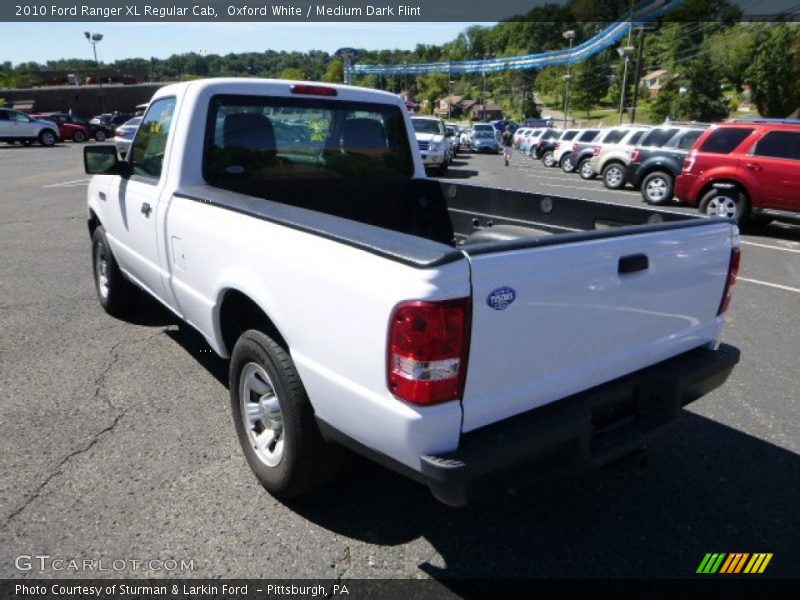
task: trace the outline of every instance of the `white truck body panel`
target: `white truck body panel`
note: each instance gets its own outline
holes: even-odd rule
[[[735,229],[729,223],[477,254],[464,249],[462,259],[422,269],[323,236],[176,194],[187,186],[207,186],[201,169],[208,107],[212,94],[289,96],[289,81],[219,79],[166,86],[157,93],[150,105],[167,96],[177,99],[160,179],[144,181],[137,177],[96,176],[88,189],[89,211],[105,227],[111,247],[124,273],[198,330],[221,357],[228,357],[220,322],[220,305],[227,291],[235,290],[249,297],[262,309],[284,337],[317,416],[355,441],[419,472],[421,456],[457,451],[462,434],[592,387],[696,347],[716,344],[724,320],[716,315],[725,280]],[[472,297],[473,308],[466,382],[463,399],[432,406],[416,406],[397,400],[387,388],[387,331],[393,308],[405,300],[444,300]],[[340,99],[397,105],[404,115],[415,178],[425,178],[415,133],[402,100],[393,94],[333,85]],[[619,258],[631,254],[646,254],[651,262],[647,271],[621,276],[617,271]],[[492,310],[486,297],[501,285],[515,289],[516,300],[504,310]],[[416,239],[407,234],[372,227],[397,242]],[[342,218],[290,207],[299,220],[308,212],[334,223]]]
[[[473,289],[473,340],[464,398],[464,431],[469,431],[597,385],[602,380],[616,378],[695,347],[716,342],[721,329],[714,302],[700,302],[700,298],[721,298],[728,266],[731,243],[729,225],[721,223],[716,227],[697,228],[678,237],[674,232],[617,237],[470,257]],[[619,257],[643,253],[649,258],[649,268],[639,273],[618,274]],[[504,310],[493,310],[486,299],[500,285],[516,291],[516,299]]]

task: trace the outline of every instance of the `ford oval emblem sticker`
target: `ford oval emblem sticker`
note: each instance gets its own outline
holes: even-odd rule
[[[516,293],[514,289],[509,287],[504,286],[495,289],[488,294],[486,301],[488,305],[495,310],[504,310],[516,299]]]

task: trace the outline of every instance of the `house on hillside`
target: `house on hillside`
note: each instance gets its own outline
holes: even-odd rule
[[[461,116],[463,110],[460,104],[463,99],[463,96],[449,95],[438,101],[437,106],[434,112],[436,115],[444,118],[449,117],[456,118]]]
[[[503,112],[502,107],[498,104],[488,101],[485,107],[481,102],[476,102],[470,106],[467,112],[468,118],[472,121],[489,121],[501,119],[503,118]]]
[[[651,98],[657,97],[664,85],[676,76],[667,70],[663,69],[659,69],[651,72],[641,78],[641,85],[647,89]]]

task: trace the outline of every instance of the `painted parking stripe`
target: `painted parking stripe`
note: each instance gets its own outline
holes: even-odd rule
[[[800,254],[800,249],[788,248],[779,246],[775,246],[742,240],[739,242],[743,245],[746,245],[775,250],[777,250]]]
[[[748,278],[740,277],[737,278],[737,281],[743,281],[756,284],[775,288],[783,290],[800,294],[800,288],[796,288],[779,284],[762,281]]]
[[[87,178],[85,179],[75,180],[71,181],[63,182],[41,186],[43,188],[66,187],[76,187],[84,185],[87,185],[91,178]]]

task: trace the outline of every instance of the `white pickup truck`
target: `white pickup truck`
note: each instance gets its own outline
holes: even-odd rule
[[[294,497],[317,487],[334,475],[343,445],[427,484],[439,500],[457,507],[472,495],[542,473],[603,465],[637,451],[678,419],[683,406],[722,384],[740,357],[737,349],[719,342],[739,258],[737,228],[728,220],[514,191],[452,184],[427,179],[403,100],[392,94],[346,86],[254,79],[215,79],[166,86],[153,97],[125,161],[119,160],[112,145],[85,147],[85,171],[95,175],[88,188],[88,220],[99,303],[112,315],[131,309],[143,289],[200,332],[214,351],[230,361],[230,396],[235,427],[246,458],[261,483],[275,496]]]

